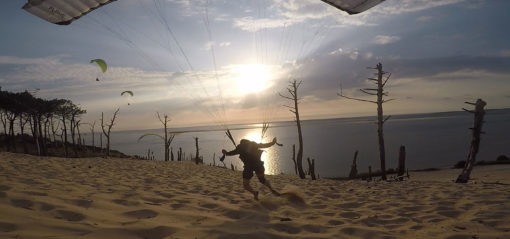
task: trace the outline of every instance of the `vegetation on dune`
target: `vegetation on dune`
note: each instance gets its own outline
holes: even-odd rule
[[[5,151],[43,156],[82,157],[101,156],[104,151],[100,148],[84,145],[84,141],[81,134],[80,127],[83,123],[81,118],[87,111],[67,99],[52,99],[50,100],[38,98],[27,91],[17,93],[6,91],[2,91],[0,87],[0,119],[3,131],[0,135],[0,142],[2,142],[0,149]],[[117,151],[111,155],[118,157],[128,157]]]

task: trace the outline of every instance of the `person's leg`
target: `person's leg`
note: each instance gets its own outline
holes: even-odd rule
[[[256,174],[259,181],[264,185],[269,188],[272,193],[277,196],[280,196],[281,194],[275,190],[273,189],[271,185],[267,179],[265,179],[265,177],[264,173],[258,173]]]
[[[258,191],[256,191],[251,187],[250,182],[251,177],[253,177],[253,171],[248,171],[245,167],[245,169],[243,172],[243,185],[244,189],[248,191],[253,194],[255,200],[258,200]]]

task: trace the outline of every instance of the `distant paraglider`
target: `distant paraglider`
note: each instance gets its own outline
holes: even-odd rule
[[[134,95],[134,93],[132,91],[128,90],[127,91],[123,91],[121,94],[121,96],[127,95],[125,96],[129,95],[129,97],[133,97]],[[129,106],[131,102],[127,102],[129,103],[128,104]],[[132,99],[130,98],[129,98],[129,101]]]
[[[94,59],[89,62],[91,63],[95,63],[100,67],[102,72],[105,73],[107,70],[107,65],[105,61],[101,59]],[[99,77],[96,77],[96,81],[99,81]]]
[[[134,96],[133,92],[128,90],[127,91],[123,91],[121,94],[121,96],[122,96],[127,93],[128,94],[132,96]]]
[[[107,65],[105,61],[101,59],[94,59],[89,62],[91,63],[96,63],[101,69],[103,73],[107,71]]]

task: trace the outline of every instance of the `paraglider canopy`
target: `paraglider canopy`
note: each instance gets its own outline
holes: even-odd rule
[[[331,5],[350,14],[357,14],[365,11],[377,5],[386,0],[322,0],[322,1]]]
[[[128,94],[132,96],[134,95],[133,92],[128,90],[129,91],[124,91],[121,93],[121,97],[122,96],[127,93]]]
[[[55,24],[62,25],[68,25],[73,21],[83,16],[97,8],[117,0],[29,0],[23,7],[23,9],[45,20]]]
[[[49,22],[60,25],[66,25],[94,10],[116,0],[29,0],[23,7],[23,9]],[[350,14],[357,14],[367,10],[386,0],[320,0],[331,5]]]
[[[103,73],[106,72],[107,69],[107,65],[105,61],[101,59],[94,59],[89,62],[91,63],[96,63],[101,69]]]

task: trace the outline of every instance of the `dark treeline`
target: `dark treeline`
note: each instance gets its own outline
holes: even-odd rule
[[[56,155],[68,157],[70,156],[79,157],[78,151],[83,148],[80,130],[81,116],[87,112],[71,101],[66,99],[54,99],[48,100],[35,97],[30,93],[26,91],[17,93],[6,91],[2,91],[0,87],[0,119],[2,123],[3,129],[0,139],[6,151],[15,152],[34,153],[29,149],[35,145],[37,155],[44,156]],[[54,153],[49,153],[49,148],[63,150],[62,155]]]

